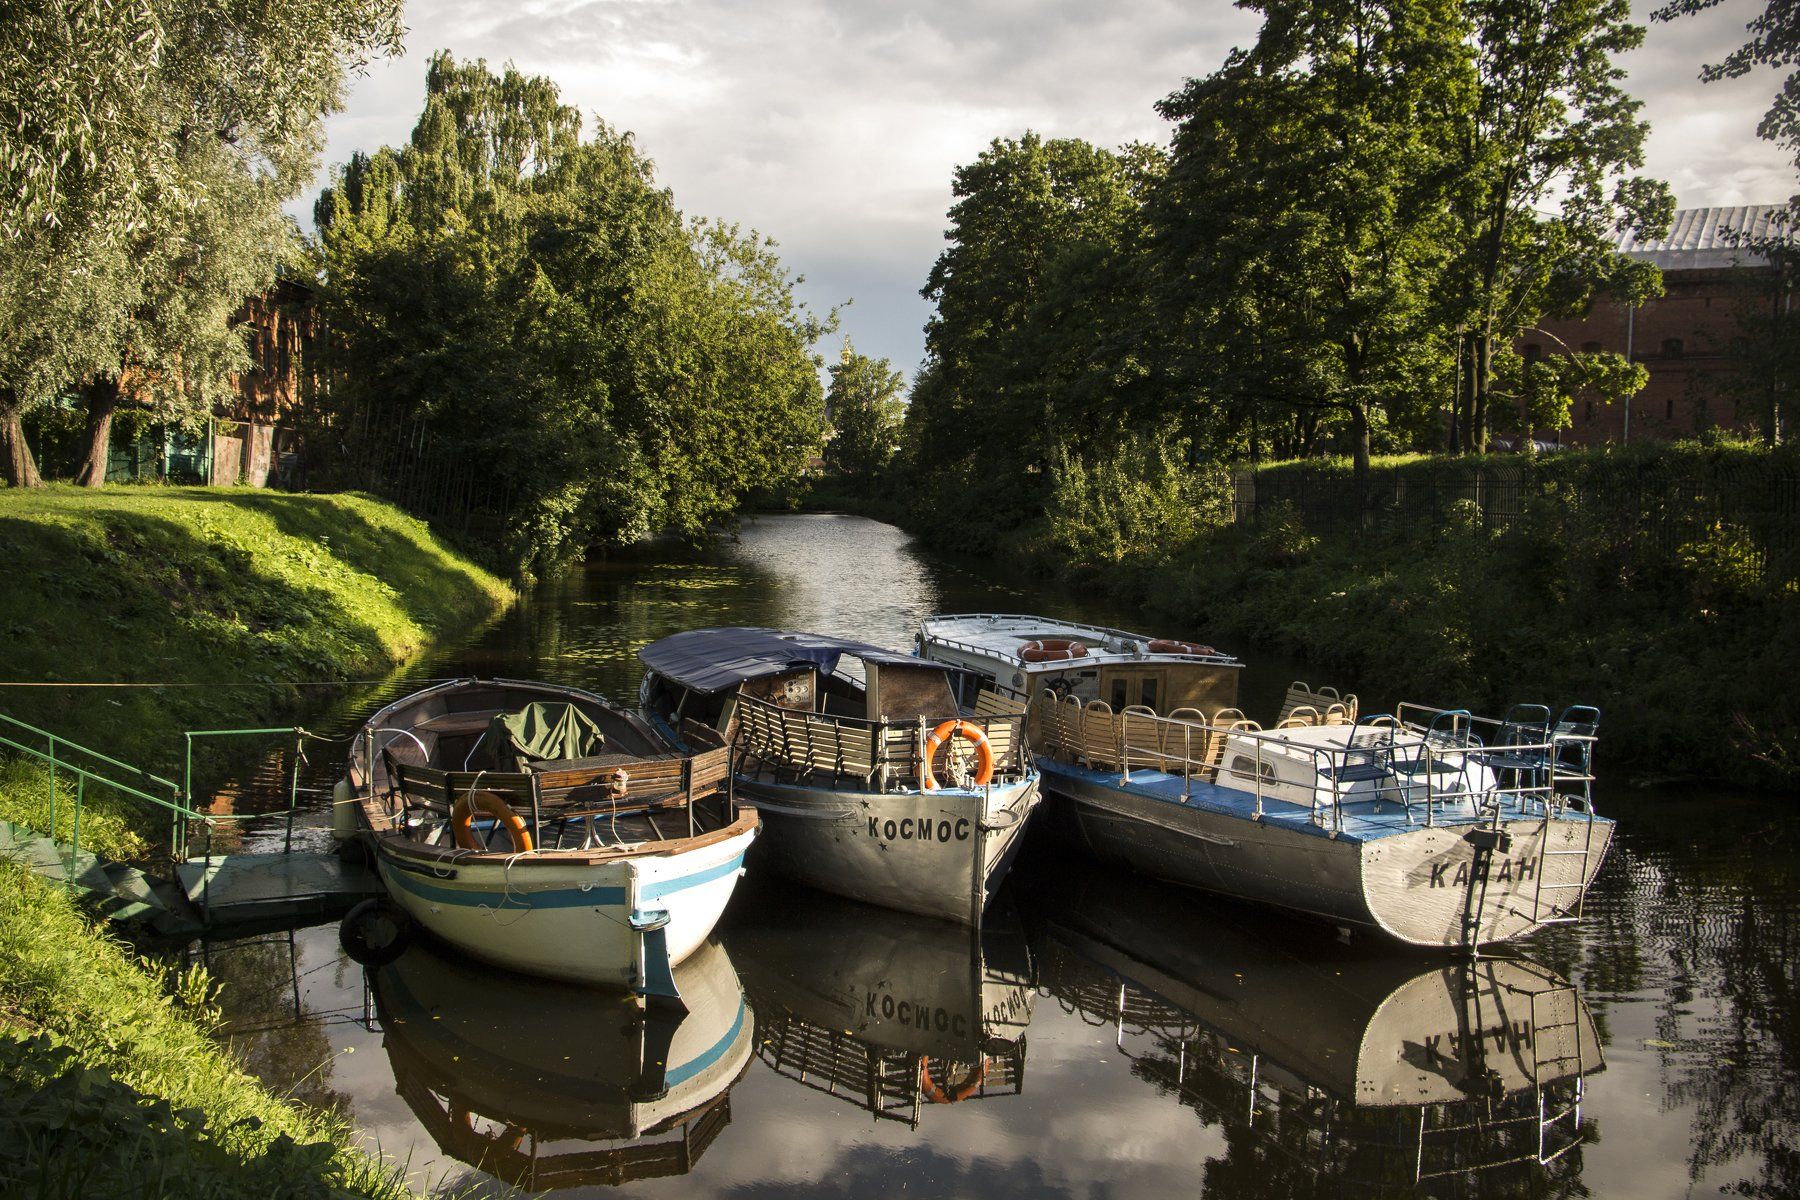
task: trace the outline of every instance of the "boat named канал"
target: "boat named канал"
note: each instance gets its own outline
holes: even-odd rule
[[[984,906],[1009,866],[1038,798],[1039,776],[1024,742],[1025,705],[990,689],[973,690],[959,702],[959,672],[863,642],[763,628],[717,628],[685,632],[661,639],[639,652],[647,671],[640,693],[641,710],[667,734],[687,744],[731,739],[737,785],[756,805],[766,826],[756,860],[815,888],[890,908],[979,927]]]
[[[922,624],[918,650],[923,658],[979,673],[990,685],[1030,697],[1030,734],[1050,799],[1053,824],[1098,857],[1167,880],[1319,917],[1347,929],[1373,930],[1414,945],[1469,948],[1516,939],[1551,924],[1575,921],[1612,839],[1613,823],[1593,811],[1592,764],[1600,713],[1593,708],[1515,704],[1501,719],[1406,703],[1391,714],[1362,714],[1355,696],[1293,684],[1273,728],[1265,729],[1234,707],[1241,662],[1208,646],[1032,616],[972,614],[930,617]]]
[[[366,724],[350,752],[349,776],[339,794],[356,812],[390,898],[422,928],[466,954],[506,968],[556,979],[618,987],[679,1002],[672,969],[706,940],[731,895],[759,826],[755,809],[737,806],[729,777],[729,749],[715,734],[676,749],[638,715],[576,688],[531,682],[458,680],[419,691],[380,710]]]

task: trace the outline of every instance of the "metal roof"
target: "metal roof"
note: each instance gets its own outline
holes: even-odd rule
[[[829,636],[759,627],[726,627],[688,631],[665,637],[640,650],[639,658],[649,670],[692,690],[708,694],[735,687],[748,680],[780,674],[798,667],[812,667],[828,674],[834,672],[840,658],[846,654],[866,662],[948,670],[946,666],[866,643]]]
[[[1763,265],[1767,259],[1743,247],[1742,240],[1777,236],[1785,226],[1786,205],[1771,204],[1744,206],[1686,209],[1675,211],[1668,235],[1659,239],[1640,241],[1630,232],[1622,233],[1617,247],[1623,254],[1651,262],[1664,270],[1709,269]]]

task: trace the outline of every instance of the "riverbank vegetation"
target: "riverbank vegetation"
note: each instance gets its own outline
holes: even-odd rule
[[[56,685],[0,688],[0,710],[148,769],[174,775],[180,764],[179,730],[255,725],[292,708],[301,694],[295,681],[331,682],[382,675],[430,642],[499,611],[513,596],[509,586],[446,548],[422,523],[375,499],[355,495],[301,496],[231,488],[113,488],[100,491],[50,486],[0,491],[0,656],[6,682]],[[165,687],[89,688],[69,685],[94,682],[161,684]]]
[[[323,309],[336,335],[331,423],[320,440],[342,445],[337,470],[388,488],[402,464],[370,459],[393,443],[419,447],[405,471],[442,477],[459,504],[482,507],[501,530],[491,558],[502,569],[547,573],[593,547],[620,545],[669,531],[700,539],[754,488],[777,488],[797,475],[824,438],[823,396],[814,345],[830,326],[801,305],[771,242],[731,224],[685,217],[630,134],[598,122],[589,132],[551,80],[438,55],[430,63],[423,111],[407,146],[354,156],[316,204]]]
[[[211,983],[201,970],[178,971],[141,960],[83,916],[65,892],[0,862],[0,1195],[62,1200],[94,1196],[282,1197],[328,1199],[342,1195],[398,1200],[413,1194],[395,1170],[352,1148],[349,1126],[334,1116],[301,1108],[268,1092],[210,1035],[218,1020]]]
[[[1079,577],[1147,610],[1183,636],[1269,648],[1296,656],[1316,675],[1390,704],[1399,699],[1499,711],[1514,702],[1592,703],[1605,709],[1606,759],[1644,776],[1709,777],[1768,788],[1800,789],[1800,705],[1787,683],[1800,669],[1800,515],[1779,503],[1800,475],[1800,453],[1748,445],[1685,445],[1567,453],[1523,462],[1516,456],[1377,461],[1373,497],[1345,459],[1274,465],[1227,480],[1221,475],[1184,477],[1152,458],[1059,473],[1048,517],[1017,542],[1018,556],[1041,570]]]

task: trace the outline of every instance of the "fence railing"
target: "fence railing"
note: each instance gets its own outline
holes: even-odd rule
[[[1134,769],[1181,777],[1184,798],[1192,795],[1197,781],[1252,794],[1254,819],[1261,820],[1271,799],[1312,808],[1315,821],[1341,833],[1348,805],[1367,802],[1399,804],[1408,823],[1496,819],[1509,804],[1516,815],[1548,815],[1570,810],[1591,817],[1593,735],[1545,728],[1540,736],[1521,737],[1502,722],[1464,712],[1403,703],[1398,716],[1365,717],[1350,725],[1344,741],[1315,744],[1294,739],[1287,730],[1336,721],[1291,718],[1269,731],[1230,708],[1208,715],[1186,708],[1162,717],[1139,705],[1115,713],[1105,701],[1061,698],[1047,689],[1033,703],[1031,714],[1034,743],[1052,758],[1120,772],[1121,783],[1130,783]],[[1479,730],[1495,735],[1493,744],[1484,744]]]
[[[1442,521],[1455,505],[1465,506],[1481,528],[1508,528],[1539,510],[1574,520],[1621,543],[1642,544],[1668,553],[1723,526],[1743,532],[1758,559],[1758,570],[1766,570],[1774,557],[1790,558],[1800,547],[1800,464],[1777,460],[1745,464],[1683,461],[1564,462],[1553,455],[1510,463],[1423,463],[1371,469],[1366,485],[1335,469],[1240,469],[1234,476],[1234,511],[1237,522],[1256,525],[1274,513],[1292,514],[1309,532],[1353,538],[1410,522]]]
[[[857,780],[876,790],[918,785],[926,743],[940,719],[921,717],[914,720],[875,720],[788,709],[742,695],[737,699],[735,748],[743,761],[798,776],[828,777],[834,781]],[[1019,774],[1027,760],[1024,712],[1008,714],[962,715],[954,717],[981,730],[993,755],[995,778]],[[940,780],[968,770],[976,751],[967,739],[951,738],[933,756],[934,777]]]

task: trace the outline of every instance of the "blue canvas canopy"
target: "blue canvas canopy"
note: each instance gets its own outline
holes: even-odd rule
[[[746,681],[810,667],[826,674],[833,673],[845,653],[865,662],[947,670],[944,666],[863,642],[829,636],[756,627],[726,627],[683,632],[659,640],[639,651],[639,657],[648,669],[681,686],[706,694],[734,688]]]

